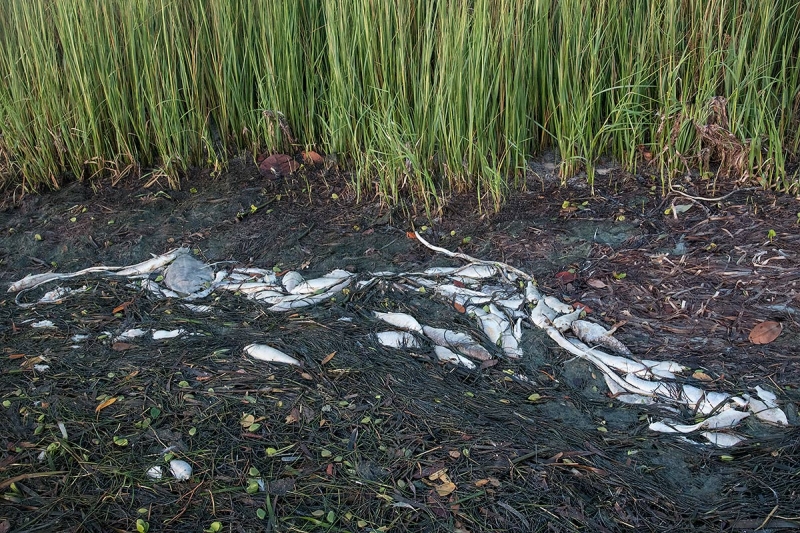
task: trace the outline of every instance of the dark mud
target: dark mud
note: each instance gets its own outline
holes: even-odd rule
[[[194,171],[177,192],[135,181],[71,185],[58,192],[6,204],[0,215],[0,338],[3,346],[0,424],[0,528],[7,523],[11,531],[133,531],[139,518],[154,531],[200,530],[219,520],[224,531],[740,531],[800,529],[800,457],[797,431],[800,250],[798,200],[758,189],[709,189],[706,182],[686,180],[681,194],[662,190],[659,179],[602,167],[593,192],[579,178],[560,188],[552,160],[533,163],[524,191],[512,194],[500,213],[479,215],[474,197],[454,196],[434,221],[366,198],[359,205],[343,177],[320,171],[279,180],[263,178],[251,161],[235,161],[223,176]],[[214,316],[202,320],[169,302],[152,300],[120,284],[98,279],[90,293],[56,306],[19,309],[4,287],[28,273],[134,263],[183,245],[207,261],[302,271],[309,278],[339,267],[362,273],[455,264],[406,236],[413,226],[438,245],[484,259],[500,260],[535,275],[544,292],[589,306],[595,320],[622,326],[617,335],[639,358],[676,360],[708,377],[705,388],[743,392],[762,384],[776,391],[793,427],[777,429],[747,420],[740,432],[751,438],[734,448],[723,450],[648,431],[648,422],[662,414],[644,407],[623,406],[609,397],[601,375],[585,362],[571,359],[536,329],[525,330],[523,359],[470,373],[436,365],[431,358],[378,347],[369,338],[368,310],[380,306],[424,316],[435,326],[475,327],[468,319],[417,294],[397,304],[385,288],[292,315],[271,315],[258,305],[229,295],[216,298]],[[119,350],[96,336],[139,326],[188,328],[201,336],[185,342],[141,343]],[[242,356],[242,346],[260,340],[302,357],[302,371],[256,363]],[[189,482],[151,481],[145,474],[168,447],[196,468]],[[747,338],[753,326],[766,318],[783,322],[783,333],[771,344],[753,345]],[[457,489],[448,494],[431,475],[444,468]],[[31,320],[54,320],[57,332],[31,329]],[[70,348],[74,333],[90,333],[95,340]],[[265,492],[245,490],[254,477],[265,480]],[[515,382],[506,371],[536,376],[532,383]],[[48,374],[32,370],[36,362],[52,365]],[[342,316],[363,317],[364,323],[338,321]],[[105,397],[118,401],[96,412]],[[258,426],[241,422],[249,414]]]

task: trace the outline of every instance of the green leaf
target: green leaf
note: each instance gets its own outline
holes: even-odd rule
[[[334,511],[329,511],[326,516],[326,521],[331,524],[334,523],[335,519],[336,519],[336,513],[335,515]]]
[[[149,523],[140,518],[136,520],[136,529],[138,533],[148,533],[149,529]]]
[[[258,477],[260,476],[260,472],[258,468],[254,467],[251,467],[248,472],[248,475],[252,477]]]
[[[259,508],[256,512],[258,518],[262,520],[265,519],[267,513],[266,512],[263,508]]]

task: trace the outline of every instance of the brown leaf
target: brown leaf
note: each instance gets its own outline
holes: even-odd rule
[[[285,421],[287,424],[291,424],[297,422],[300,418],[300,414],[299,409],[295,407],[295,408],[292,409],[290,413],[286,416]]]
[[[126,301],[116,307],[112,310],[112,314],[115,314],[124,311],[127,307],[133,303],[133,301]]]
[[[287,176],[295,172],[300,166],[292,157],[284,154],[274,154],[263,160],[259,166],[259,170],[262,175],[266,177],[276,177]]]
[[[466,312],[466,310],[465,306],[457,302],[455,302],[454,301],[453,306],[457,312],[462,313],[462,314]]]
[[[592,308],[582,302],[576,301],[572,303],[572,304],[575,309],[582,309],[585,313],[589,314],[593,312]]]
[[[749,334],[749,339],[752,343],[757,345],[770,343],[778,337],[782,331],[783,327],[781,323],[774,321],[765,321],[756,325]]]
[[[441,497],[447,496],[456,490],[456,486],[452,481],[448,481],[444,483],[435,487],[437,494]]]
[[[556,274],[555,277],[565,284],[574,281],[577,277],[575,273],[570,271],[563,271]]]
[[[702,381],[713,381],[713,378],[712,378],[707,374],[701,371],[697,371],[693,373],[692,377],[695,379]]]
[[[95,412],[99,412],[103,409],[113,404],[117,401],[117,397],[112,397],[107,399],[102,402],[95,408]]]
[[[15,354],[11,354],[7,357],[11,360],[13,360],[23,358],[25,357],[25,354],[19,353]]]
[[[405,232],[408,239],[416,240],[416,236],[415,232],[411,231]]]
[[[321,361],[321,365],[324,365],[331,361],[336,354],[338,352],[334,351],[329,354]]]
[[[306,165],[311,166],[315,166],[324,164],[324,159],[321,155],[314,151],[303,152],[303,160]]]
[[[129,343],[121,342],[114,342],[112,345],[112,350],[117,351],[125,351],[131,349],[135,347],[135,345]]]
[[[607,285],[601,280],[593,278],[590,279],[585,282],[590,286],[598,289],[607,287]]]

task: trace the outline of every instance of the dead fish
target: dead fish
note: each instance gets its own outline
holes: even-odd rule
[[[538,289],[533,283],[529,281],[525,287],[525,298],[529,303],[536,304],[542,299],[542,294]]]
[[[414,331],[419,333],[423,333],[423,328],[415,318],[405,313],[389,312],[385,313],[374,311],[374,316],[387,323],[396,327],[409,331]]]
[[[304,281],[303,277],[299,272],[293,271],[289,271],[284,274],[281,279],[281,282],[285,290],[290,293],[295,288]]]
[[[20,280],[11,284],[6,292],[17,292],[28,289],[34,288],[38,286],[55,280],[66,279],[77,277],[87,274],[101,272],[109,273],[122,267],[111,267],[100,266],[96,267],[91,267],[72,273],[59,273],[51,272],[33,275],[27,275]]]
[[[269,291],[284,295],[285,293],[277,291],[282,290],[282,287],[267,283],[250,281],[246,282],[238,282],[228,281],[217,286],[216,289],[237,292],[247,295],[255,294],[264,291]]]
[[[591,346],[596,345],[604,346],[615,352],[625,356],[631,356],[632,352],[622,343],[613,337],[609,335],[607,330],[601,325],[583,320],[577,320],[573,322],[571,327],[574,334],[585,343]]]
[[[214,279],[215,273],[211,267],[187,253],[183,253],[178,255],[166,268],[164,275],[164,285],[168,288],[180,294],[185,295],[197,293],[210,286]]]
[[[189,254],[188,248],[179,248],[170,251],[164,254],[131,266],[125,267],[115,272],[115,275],[128,277],[135,276],[146,276],[158,269],[165,266],[171,262],[177,257],[182,254]]]
[[[519,346],[519,341],[513,334],[512,330],[505,330],[500,337],[500,345],[507,357],[514,359],[521,358],[524,354],[523,350]]]
[[[450,284],[437,285],[435,291],[446,299],[453,299],[457,297],[461,297],[470,302],[477,305],[481,305],[490,302],[492,299],[492,295],[482,292]]]
[[[581,314],[583,313],[583,309],[578,309],[574,311],[560,316],[559,316],[553,320],[553,326],[560,331],[563,332],[567,331],[575,320],[579,319]]]
[[[736,426],[740,421],[749,416],[749,413],[739,411],[732,409],[726,409],[718,414],[708,418],[698,423],[689,425],[678,423],[672,420],[666,419],[659,422],[651,423],[649,426],[650,430],[667,433],[689,433],[701,428],[716,429],[722,429]]]
[[[651,394],[659,396],[665,399],[675,400],[679,397],[679,393],[677,389],[677,385],[672,383],[658,382],[659,381],[653,382],[639,377],[634,374],[630,373],[625,376],[625,381],[640,390],[645,391]]]
[[[452,363],[460,365],[472,370],[476,368],[475,363],[452,351],[445,347],[436,345],[438,346],[434,346],[434,350],[437,357],[440,361]]]
[[[761,399],[754,398],[747,395],[743,395],[745,399],[749,400],[748,409],[759,419],[772,424],[783,426],[788,426],[788,420],[785,414],[781,409],[777,407],[775,395],[757,386],[758,395]],[[763,392],[764,397],[760,396]]]
[[[268,308],[269,311],[281,312],[317,304],[333,297],[339,293],[350,284],[352,278],[347,278],[329,289],[324,293],[312,295],[289,295],[285,296],[277,303]]]
[[[208,313],[213,310],[212,306],[208,305],[198,305],[194,304],[184,303],[183,307],[191,311],[199,313]]]
[[[159,340],[175,338],[180,336],[187,332],[183,329],[178,329],[169,331],[165,330],[156,330],[152,331],[152,336],[153,340]]]
[[[422,272],[423,275],[430,276],[437,276],[448,275],[453,273],[459,269],[456,267],[433,267],[427,269]]]
[[[681,396],[678,401],[683,401],[687,404],[688,408],[695,410],[699,413],[704,414],[709,414],[715,411],[720,406],[730,398],[729,394],[713,391],[707,391],[691,385],[683,385],[681,389]]]
[[[454,349],[469,357],[482,361],[490,360],[492,357],[488,351],[468,334],[445,329],[429,327],[422,325],[423,332],[434,344]]]
[[[291,365],[300,366],[300,361],[275,348],[264,344],[250,344],[244,348],[245,353],[256,359],[269,362],[289,364]]]
[[[384,346],[394,348],[421,348],[416,338],[410,333],[406,331],[385,331],[376,333],[375,335],[379,343]]]
[[[709,432],[703,432],[699,434],[712,444],[721,447],[731,447],[747,439],[732,433]]]
[[[451,278],[466,278],[474,280],[478,280],[491,277],[497,274],[497,270],[493,265],[479,264],[472,264],[458,269],[452,272]]]
[[[630,373],[638,375],[647,375],[648,368],[643,364],[631,359],[625,357],[608,354],[595,348],[590,347],[576,339],[570,338],[568,341],[580,349],[598,359],[610,367],[625,373]]]
[[[475,315],[482,329],[491,343],[496,346],[502,335],[510,326],[508,321],[497,314],[487,312],[481,308],[475,307],[471,307],[470,309]]]
[[[565,314],[573,312],[574,308],[570,305],[562,302],[557,298],[552,296],[545,296],[543,299],[548,306],[559,314]]]
[[[340,282],[344,279],[351,277],[353,275],[346,271],[337,269],[322,277],[303,281],[298,284],[292,289],[288,291],[293,294],[314,294],[326,290]]]
[[[530,318],[533,324],[540,328],[546,328],[551,326],[552,322],[556,317],[556,312],[545,303],[543,299],[540,299],[535,307],[531,312]]]

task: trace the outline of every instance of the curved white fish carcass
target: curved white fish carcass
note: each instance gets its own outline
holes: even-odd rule
[[[422,325],[423,332],[434,344],[456,350],[469,357],[482,361],[493,359],[488,350],[481,345],[468,334],[450,330],[426,326]]]
[[[304,281],[305,281],[303,277],[299,272],[294,271],[290,271],[283,274],[281,278],[281,283],[286,291],[290,293],[295,288]]]
[[[417,320],[409,314],[396,312],[382,312],[374,311],[373,315],[377,318],[391,325],[408,331],[412,331],[420,333],[423,333],[423,328]]]
[[[608,331],[601,325],[583,320],[575,320],[571,326],[572,331],[580,340],[589,345],[600,345],[610,349],[624,356],[631,356],[632,352],[621,342],[610,335]]]
[[[350,284],[352,278],[346,278],[338,284],[331,287],[324,293],[311,295],[296,294],[292,294],[285,296],[277,303],[266,309],[270,311],[280,312],[305,307],[316,304],[331,298],[340,292]]]
[[[300,361],[277,349],[264,344],[250,344],[244,348],[245,353],[258,360],[269,362],[289,364],[291,365],[300,366]]]
[[[445,347],[436,345],[438,346],[434,346],[434,350],[437,357],[440,361],[461,365],[471,370],[475,369],[476,365],[471,361]]]
[[[375,335],[379,343],[384,346],[394,348],[421,348],[415,336],[407,331],[385,331],[376,333]]]
[[[304,280],[288,291],[293,294],[315,294],[321,291],[324,291],[346,279],[353,275],[345,270],[337,269],[322,277],[309,280]]]

